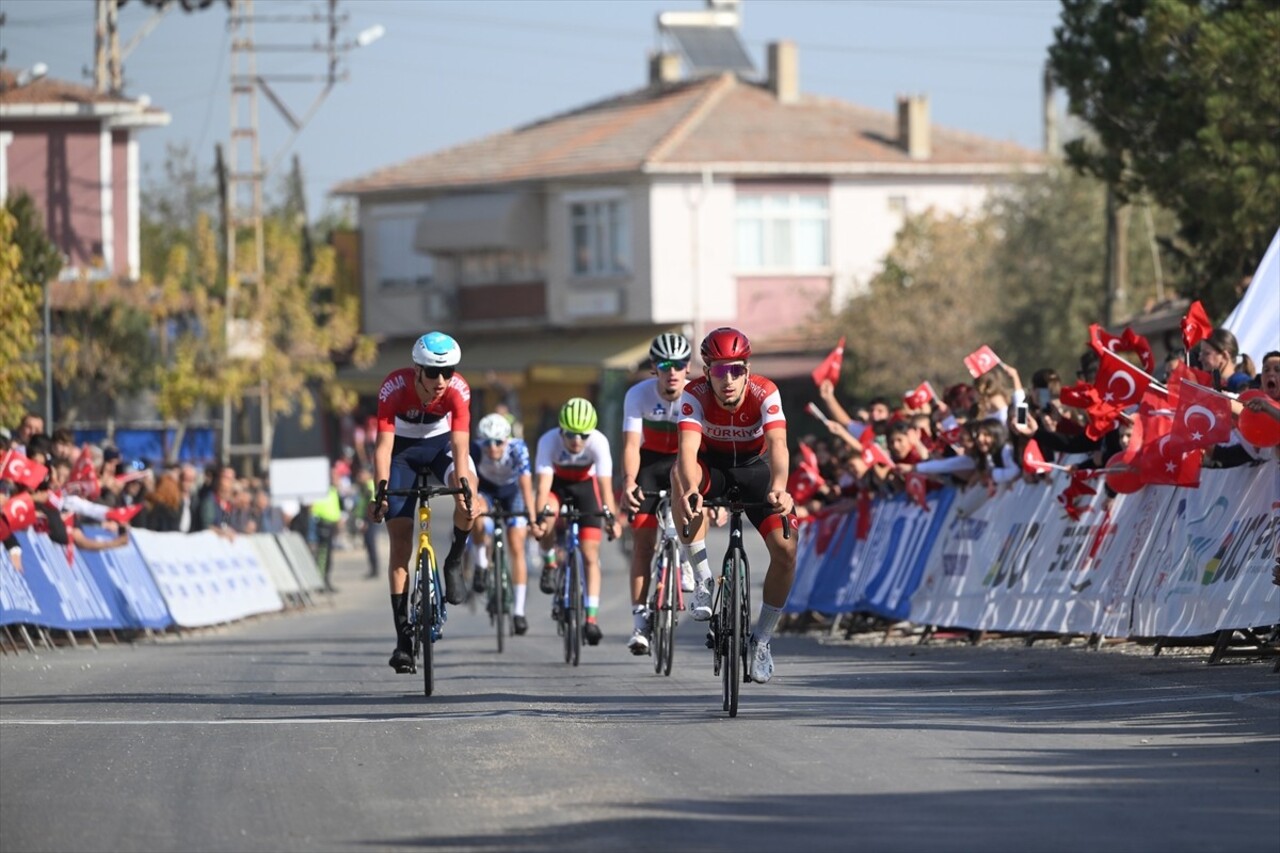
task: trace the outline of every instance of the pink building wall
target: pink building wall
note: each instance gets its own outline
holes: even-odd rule
[[[14,135],[7,151],[9,192],[26,191],[44,214],[46,231],[51,240],[67,254],[69,266],[87,268],[99,263],[104,254],[102,224],[101,125],[98,121],[9,121],[5,129]],[[128,258],[127,131],[113,132],[112,153],[112,213],[114,218],[113,273],[128,273]]]
[[[738,300],[738,315],[734,324],[753,338],[757,336],[763,340],[784,340],[803,334],[806,326],[811,323],[817,312],[830,305],[831,293],[831,280],[825,276],[752,276],[737,278]]]

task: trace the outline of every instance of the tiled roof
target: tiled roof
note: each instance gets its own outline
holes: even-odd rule
[[[116,95],[97,93],[92,87],[46,77],[41,78],[20,87],[16,86],[17,72],[12,69],[0,68],[0,104],[10,105],[25,104],[61,104],[134,103],[134,99]]]
[[[982,166],[999,168],[1042,163],[1042,155],[1020,146],[932,125],[930,158],[913,161],[897,143],[897,115],[822,97],[803,96],[794,104],[782,104],[766,87],[726,74],[654,89],[647,87],[530,124],[390,166],[339,184],[333,192],[350,195],[420,189],[443,189],[581,176],[700,168],[714,163],[721,170],[749,172],[763,167],[841,170],[851,168],[892,171],[951,166],[960,169]]]

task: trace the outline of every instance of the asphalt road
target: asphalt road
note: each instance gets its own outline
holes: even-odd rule
[[[454,607],[439,654],[437,695],[424,699],[419,676],[397,676],[385,665],[392,646],[385,580],[367,581],[357,554],[341,555],[333,603],[151,643],[4,656],[0,661],[0,851],[428,850],[1047,851],[1268,851],[1280,850],[1280,676],[1258,662],[1206,666],[1203,656],[1163,656],[1057,647],[841,644],[810,635],[775,639],[776,678],[769,685],[744,685],[739,718],[727,719],[699,628],[682,622],[673,676],[662,678],[624,648],[630,625],[620,553],[607,548],[604,641],[575,669],[564,664],[545,595],[530,591],[531,631],[498,655],[486,616]]]

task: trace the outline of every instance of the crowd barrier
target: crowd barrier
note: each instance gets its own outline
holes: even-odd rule
[[[0,549],[0,625],[22,624],[69,631],[130,630],[207,627],[311,602],[311,594],[324,585],[304,539],[296,533],[239,535],[229,540],[210,532],[186,534],[134,530],[127,545],[96,552],[58,546],[44,534],[25,531],[16,534],[22,546],[22,572],[18,572],[5,549]],[[111,538],[112,533],[90,526],[83,531],[91,538]]]
[[[1067,515],[1058,499],[1071,480],[1059,471],[1046,483],[1019,482],[989,497],[984,488],[942,489],[929,495],[927,510],[903,496],[872,502],[863,516],[857,507],[828,508],[801,527],[795,580],[786,612],[862,613],[924,625],[979,631],[1144,638],[1187,637],[1280,624],[1280,588],[1272,584],[1272,570],[1280,558],[1280,466],[1271,464],[1203,472],[1199,489],[1151,486],[1108,502],[1100,485],[1077,522]]]

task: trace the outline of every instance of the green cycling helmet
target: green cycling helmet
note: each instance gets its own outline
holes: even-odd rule
[[[559,426],[563,431],[575,433],[588,433],[595,429],[598,422],[597,412],[591,402],[583,398],[577,397],[568,400],[562,407],[559,414]]]

